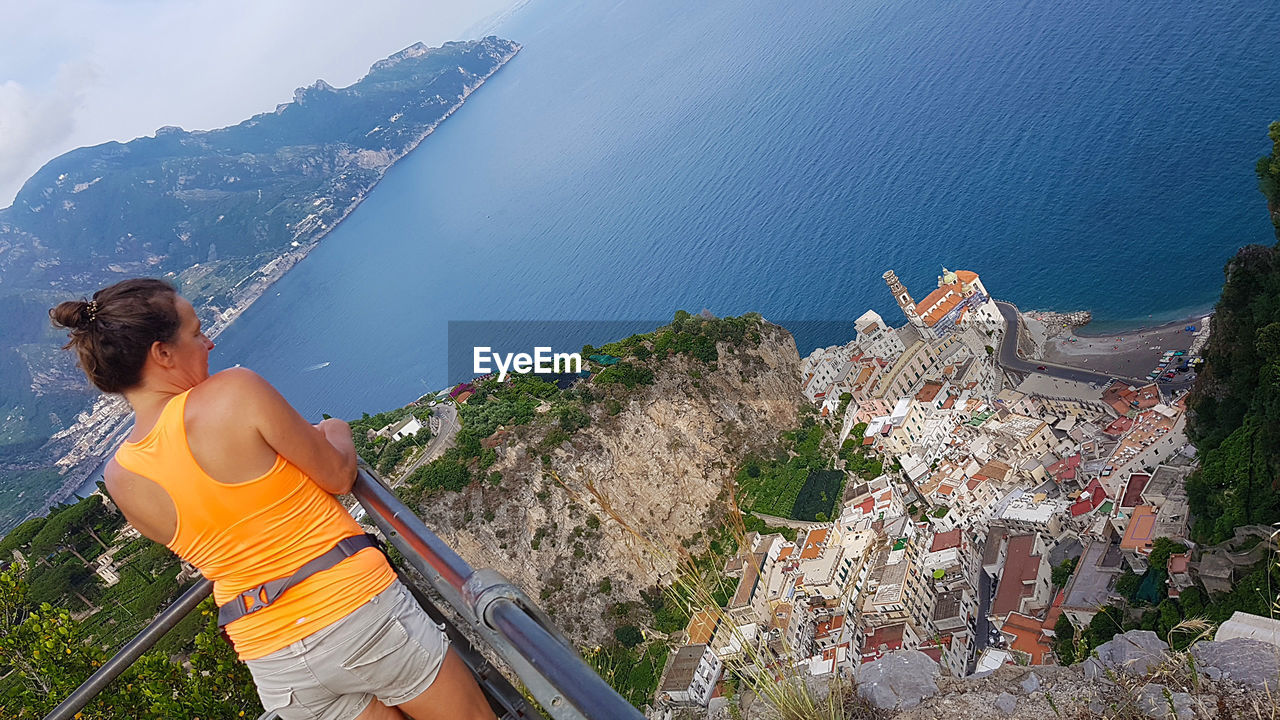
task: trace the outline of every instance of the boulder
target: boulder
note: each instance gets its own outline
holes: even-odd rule
[[[1163,720],[1171,716],[1181,720],[1194,720],[1196,713],[1191,695],[1185,692],[1171,692],[1163,685],[1152,683],[1144,686],[1139,692],[1137,700],[1138,709],[1148,717]]]
[[[914,707],[924,699],[935,695],[938,691],[937,680],[940,674],[938,663],[924,653],[916,650],[892,651],[880,659],[858,666],[854,678],[858,694],[879,709],[902,709]]]
[[[1144,674],[1165,660],[1168,645],[1152,631],[1132,630],[1125,633],[1117,635],[1111,640],[1097,647],[1091,657],[1083,663],[1082,670],[1086,678],[1093,679],[1106,676],[1106,669],[1114,670],[1136,675]]]
[[[995,708],[1005,715],[1010,715],[1015,711],[1017,700],[1016,696],[1006,692],[1000,694],[993,703]]]
[[[1030,694],[1041,688],[1042,684],[1035,672],[1029,672],[1020,681],[1019,686],[1024,694]]]
[[[1246,638],[1234,638],[1226,640],[1201,642],[1192,647],[1191,652],[1195,660],[1197,670],[1207,677],[1214,679],[1224,678],[1241,683],[1255,690],[1274,693],[1280,692],[1280,647],[1262,641]]]

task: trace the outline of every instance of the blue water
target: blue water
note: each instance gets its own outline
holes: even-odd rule
[[[919,299],[933,287],[942,265],[978,271],[992,294],[1030,309],[1091,309],[1100,323],[1121,328],[1185,316],[1210,307],[1220,292],[1223,262],[1243,243],[1274,241],[1252,168],[1268,147],[1266,124],[1280,117],[1280,4],[1263,0],[1018,2],[987,0],[852,0],[817,4],[751,0],[533,1],[498,29],[526,47],[414,153],[392,169],[362,206],[220,338],[215,362],[244,364],[263,373],[310,417],[324,411],[343,416],[388,408],[445,385],[445,324],[451,320],[667,318],[677,308],[732,314],[755,310],[772,319],[850,320],[869,307],[903,323],[880,277],[892,267]],[[846,338],[801,335],[801,351]]]

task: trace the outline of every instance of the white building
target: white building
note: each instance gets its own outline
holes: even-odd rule
[[[902,354],[906,349],[897,332],[885,322],[879,314],[869,309],[854,322],[857,330],[857,347],[863,354],[875,357],[886,358],[895,358]]]
[[[706,706],[710,700],[723,667],[721,660],[706,644],[683,646],[677,652],[660,687],[659,693],[661,697],[674,704]]]

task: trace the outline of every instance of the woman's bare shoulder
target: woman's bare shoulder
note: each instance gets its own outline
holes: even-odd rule
[[[238,406],[243,410],[248,405],[247,401],[258,399],[273,388],[266,380],[252,370],[240,367],[235,367],[218,372],[196,386],[190,394],[189,405],[225,404]]]
[[[221,371],[209,377],[201,386],[208,385],[222,389],[229,389],[244,388],[249,389],[266,385],[267,381],[254,371],[244,367],[236,366]]]

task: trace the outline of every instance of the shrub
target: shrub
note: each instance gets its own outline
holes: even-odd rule
[[[639,628],[633,625],[624,625],[614,630],[614,635],[618,642],[628,648],[636,646],[643,642],[644,638]]]

